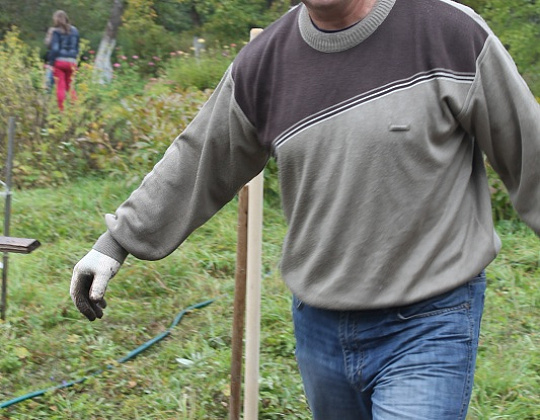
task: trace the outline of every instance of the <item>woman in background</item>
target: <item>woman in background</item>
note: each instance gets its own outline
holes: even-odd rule
[[[71,91],[71,96],[74,101],[75,97],[75,91],[71,89],[73,78],[77,65],[77,59],[79,51],[79,33],[76,27],[70,24],[67,14],[60,9],[53,14],[53,29],[47,33],[46,43],[50,48],[50,64],[53,68],[53,72],[56,85],[56,92],[59,109],[63,111],[63,106],[67,92]]]

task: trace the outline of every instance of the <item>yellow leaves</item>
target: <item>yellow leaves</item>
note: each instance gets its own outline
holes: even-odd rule
[[[226,398],[230,397],[231,393],[230,385],[229,383],[225,383],[222,389],[222,393]]]
[[[147,22],[150,24],[157,16],[156,12],[154,8],[154,4],[153,0],[130,0],[128,9],[127,7],[124,13],[122,19],[125,27],[138,26]]]
[[[22,360],[27,358],[31,355],[29,351],[24,347],[16,347],[14,350],[14,354],[20,359]]]
[[[86,94],[89,92],[89,88],[88,83],[85,82],[83,83],[78,84],[77,89],[77,90],[79,94]]]

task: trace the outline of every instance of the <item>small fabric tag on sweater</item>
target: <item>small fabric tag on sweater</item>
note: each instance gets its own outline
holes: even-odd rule
[[[389,126],[389,130],[392,131],[397,132],[406,131],[410,131],[410,125],[408,124],[390,124]]]

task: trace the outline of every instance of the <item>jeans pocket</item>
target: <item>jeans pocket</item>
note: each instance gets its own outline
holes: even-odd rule
[[[435,297],[410,305],[398,309],[397,314],[397,319],[404,321],[413,319],[431,317],[454,312],[465,311],[469,309],[471,304],[471,297],[469,291],[469,285],[465,284],[451,291]]]
[[[410,309],[410,307],[406,308],[400,309],[397,314],[398,319],[405,321],[413,319],[430,317],[438,315],[452,312],[456,312],[462,310],[467,310],[470,308],[470,304],[467,302],[454,306],[450,307],[427,309],[428,308],[418,310]]]

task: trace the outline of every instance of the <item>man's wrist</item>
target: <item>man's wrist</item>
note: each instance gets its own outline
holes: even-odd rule
[[[113,238],[109,231],[107,231],[100,236],[92,248],[97,251],[112,258],[122,264],[126,258],[129,253]]]

